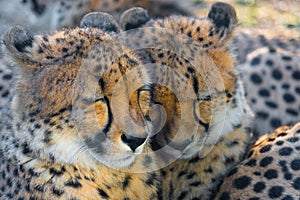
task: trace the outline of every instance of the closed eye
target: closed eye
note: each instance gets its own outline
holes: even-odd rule
[[[212,97],[211,95],[207,95],[198,99],[196,100],[201,101],[211,101]]]

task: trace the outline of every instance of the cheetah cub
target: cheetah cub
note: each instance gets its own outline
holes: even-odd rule
[[[152,102],[163,106],[167,116],[163,127],[151,139],[151,147],[168,165],[161,170],[162,180],[162,199],[213,199],[224,177],[232,167],[240,161],[248,143],[249,137],[249,126],[251,122],[252,113],[244,97],[244,90],[235,66],[235,61],[229,46],[238,20],[234,8],[228,4],[219,2],[212,5],[207,17],[201,18],[178,16],[173,16],[162,19],[153,20],[148,16],[146,11],[140,8],[134,8],[127,11],[121,16],[120,27],[124,30],[123,35],[132,36],[127,45],[137,53],[144,64],[154,63],[161,67],[153,66],[149,68],[156,72],[151,78],[155,81],[153,86]]]
[[[159,174],[152,172],[148,173],[155,164],[146,154],[149,137],[145,136],[145,130],[143,126],[147,121],[143,113],[146,112],[149,101],[147,89],[139,89],[129,92],[132,86],[130,77],[123,77],[129,71],[136,71],[137,76],[133,77],[136,83],[147,84],[150,79],[145,69],[136,67],[141,64],[139,59],[114,39],[111,33],[119,29],[117,24],[109,15],[101,13],[93,13],[83,18],[80,28],[67,29],[48,35],[34,35],[20,26],[13,27],[5,33],[4,38],[7,54],[15,64],[16,78],[15,95],[11,103],[12,120],[12,126],[6,128],[1,122],[0,169],[1,173],[0,182],[0,199],[131,199],[156,199],[159,180]],[[117,102],[122,103],[114,106],[128,106],[129,113],[134,121],[141,126],[132,127],[131,132],[125,132],[119,127],[113,110],[113,96]],[[117,84],[122,79],[124,84],[122,92],[113,95]]]

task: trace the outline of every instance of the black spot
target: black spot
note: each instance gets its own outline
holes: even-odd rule
[[[300,71],[298,70],[294,71],[292,74],[292,78],[296,80],[300,80]]]
[[[300,159],[294,159],[291,163],[291,168],[296,171],[300,170]]]
[[[290,195],[286,195],[283,199],[282,197],[282,200],[293,200],[293,199]]]
[[[220,200],[230,200],[230,193],[228,192],[223,192],[220,198]]]
[[[42,37],[45,42],[48,42],[49,41],[47,36],[45,35]]]
[[[197,187],[201,185],[202,183],[199,181],[197,181],[192,183],[191,182],[190,186]]]
[[[159,53],[158,56],[159,58],[163,58],[164,57],[164,53]]]
[[[283,95],[283,99],[288,103],[292,103],[295,102],[295,97],[292,95],[288,93],[287,93]]]
[[[293,116],[298,116],[298,112],[293,109],[288,109],[290,108],[286,109],[286,113],[287,113]]]
[[[244,164],[247,166],[252,167],[256,166],[256,159],[251,159],[251,160]]]
[[[275,140],[277,138],[268,138],[268,142],[271,142]]]
[[[196,163],[202,159],[197,155],[196,156],[189,160],[188,162],[191,163]]]
[[[265,167],[272,163],[273,159],[273,157],[267,156],[268,157],[264,157],[260,162],[260,166],[262,167]]]
[[[299,94],[300,96],[300,87],[296,87],[295,90],[295,92]]]
[[[265,101],[265,103],[268,107],[272,108],[276,108],[279,106],[277,104],[271,101]]]
[[[284,191],[284,188],[281,186],[274,186],[270,188],[269,191],[269,197],[273,199],[273,198],[277,198],[281,196]]]
[[[262,83],[262,79],[258,74],[254,73],[250,76],[251,81],[255,84],[261,84]]]
[[[36,190],[40,192],[44,192],[44,186],[42,185],[37,185],[33,188]]]
[[[282,78],[282,74],[278,69],[274,69],[272,72],[272,74],[273,78],[277,80],[281,80]]]
[[[236,179],[235,179],[233,184],[235,188],[239,189],[243,189],[249,186],[251,182],[251,178],[247,176],[242,176],[238,178]]]
[[[272,169],[267,170],[264,174],[264,177],[268,179],[271,179],[278,178],[278,174],[276,170]]]
[[[266,187],[265,183],[263,182],[258,182],[254,185],[253,190],[254,191],[258,193],[262,192]]]
[[[18,169],[17,168],[13,170],[13,175],[16,177],[20,176],[19,175]]]
[[[26,143],[23,143],[22,146],[22,153],[25,154],[29,154],[33,151],[28,147],[30,146]]]
[[[292,143],[294,143],[300,140],[299,139],[298,137],[290,137],[292,138],[289,138],[286,140]]]
[[[292,66],[288,65],[284,68],[287,70],[291,70],[292,68]]]
[[[262,111],[258,111],[256,112],[257,118],[263,119],[267,119],[269,115],[267,112]]]
[[[156,173],[150,173],[148,176],[148,177],[145,182],[147,185],[151,186],[155,184],[155,181],[157,181],[157,177],[158,178]]]
[[[267,60],[266,63],[266,65],[271,66],[273,66],[273,61],[271,60]]]
[[[237,173],[238,172],[238,168],[236,167],[235,167],[232,169],[231,170],[228,174],[227,177],[229,177]]]
[[[71,179],[64,183],[65,186],[69,186],[74,188],[78,188],[82,187],[81,183],[76,180]]]
[[[261,64],[260,63],[260,57],[256,57],[251,60],[251,65],[253,66]]]
[[[52,191],[54,195],[55,194],[56,196],[60,196],[65,192],[62,190],[58,189],[54,187],[52,187]]]
[[[48,124],[50,122],[50,118],[46,118],[44,121],[45,124]]]
[[[9,176],[6,181],[6,185],[11,188],[13,184],[13,181]]]
[[[291,154],[293,151],[294,150],[290,147],[283,147],[285,148],[281,148],[279,151],[279,155],[283,156],[287,156],[291,155]]]
[[[271,85],[271,89],[274,90],[277,88],[276,85]]]
[[[179,172],[177,176],[177,178],[184,176],[187,172],[184,170],[183,170]]]
[[[276,118],[272,118],[270,121],[270,125],[274,128],[280,127],[282,124],[280,119]]]
[[[296,178],[293,182],[293,186],[296,190],[300,190],[300,177]]]
[[[276,49],[275,49],[271,47],[269,47],[269,52],[272,53],[276,53]]]
[[[282,59],[288,61],[292,60],[292,57],[288,56],[282,56]]]
[[[2,78],[5,80],[11,80],[12,79],[12,75],[10,74],[5,74]]]
[[[288,172],[287,172],[284,174],[284,178],[287,180],[292,180],[293,178],[293,174],[292,174]]]
[[[247,158],[250,158],[253,154],[254,151],[252,150],[248,153]]]
[[[4,98],[8,96],[9,95],[9,91],[7,90],[3,92],[1,96]]]
[[[64,170],[60,169],[62,170],[58,170],[52,167],[49,169],[49,173],[54,175],[59,176],[63,174]]]
[[[233,163],[235,161],[234,157],[225,157],[225,163],[226,165],[229,164]]]
[[[260,89],[259,92],[258,92],[260,96],[265,97],[269,97],[270,96],[270,92],[266,89]]]
[[[260,176],[262,174],[258,171],[256,171],[252,173],[256,176]]]
[[[98,193],[102,198],[107,199],[109,198],[108,194],[103,190],[99,188],[97,189],[98,191]]]
[[[273,145],[267,145],[263,147],[258,151],[261,153],[265,153],[271,150],[272,146]]]
[[[192,179],[196,174],[196,172],[192,172],[188,174],[187,174],[186,178],[188,179]]]
[[[187,71],[192,74],[195,73],[195,72],[194,68],[190,67],[189,68],[188,66]]]
[[[126,176],[124,181],[122,183],[122,187],[124,190],[127,186],[128,188],[129,182],[130,184],[131,177],[130,176]]]
[[[182,191],[179,196],[178,199],[179,200],[183,199],[187,196],[188,192],[186,191]]]
[[[287,133],[286,132],[282,132],[278,134],[277,137],[283,137],[287,135]]]
[[[288,90],[290,87],[291,86],[287,83],[283,83],[282,86],[282,88]]]

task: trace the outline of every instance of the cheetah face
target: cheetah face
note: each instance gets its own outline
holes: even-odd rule
[[[234,67],[234,60],[229,49],[229,45],[233,30],[237,23],[235,10],[230,5],[223,3],[215,3],[206,18],[194,18],[179,16],[173,16],[163,19],[151,20],[145,11],[140,8],[130,9],[123,14],[120,21],[121,28],[134,36],[128,41],[134,41],[133,38],[139,38],[138,44],[134,43],[129,45],[131,49],[136,49],[137,54],[141,57],[143,63],[154,63],[167,68],[152,68],[152,83],[159,83],[153,85],[154,90],[152,98],[153,103],[162,106],[167,117],[164,126],[151,139],[152,149],[156,151],[165,148],[168,154],[189,158],[197,153],[205,146],[212,146],[224,136],[243,124],[244,119],[249,113],[244,97],[244,92]],[[157,113],[152,116],[153,127],[156,127],[155,119],[163,115],[160,108]]]
[[[27,152],[29,157],[47,159],[54,161],[91,166],[95,163],[100,163],[110,167],[127,168],[132,166],[140,153],[145,152],[145,146],[148,140],[147,135],[148,124],[144,116],[147,111],[149,103],[149,93],[146,87],[141,87],[149,82],[149,78],[144,68],[138,68],[140,61],[122,45],[115,41],[109,32],[118,31],[118,26],[109,15],[101,13],[92,13],[84,18],[81,24],[81,28],[67,29],[51,35],[33,35],[20,26],[14,27],[6,32],[4,39],[8,54],[16,64],[18,76],[16,86],[16,93],[12,105],[15,119],[14,123],[16,136],[23,145],[31,149]],[[136,88],[132,83],[139,83]]]

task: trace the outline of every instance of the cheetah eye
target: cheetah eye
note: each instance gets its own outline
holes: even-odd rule
[[[197,100],[199,101],[211,101],[212,100],[212,96],[211,95],[207,95],[203,97],[201,97]]]

